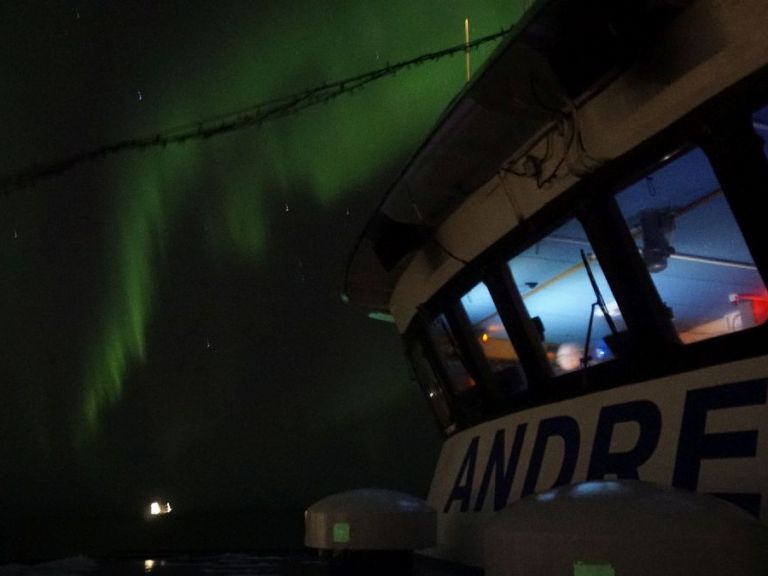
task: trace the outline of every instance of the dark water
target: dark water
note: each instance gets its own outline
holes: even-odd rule
[[[0,524],[0,565],[11,563],[37,564],[63,558],[81,557],[92,558],[143,558],[148,549],[164,556],[192,553],[199,555],[238,551],[258,552],[293,551],[303,549],[303,516],[301,512],[289,510],[252,513],[226,511],[214,514],[172,514],[157,518],[104,516],[15,518],[5,516]]]
[[[0,567],[0,576],[173,576],[388,576],[446,576],[477,575],[478,571],[449,566],[403,552],[388,552],[362,553],[354,557],[334,558],[320,555],[312,551],[280,555],[241,553],[211,554],[207,555],[185,554],[163,556],[151,555],[124,558],[94,559],[81,556],[35,564],[7,564]]]
[[[81,556],[35,564],[7,564],[0,567],[0,576],[144,576],[148,575],[159,576],[262,576],[317,575],[330,574],[328,563],[316,555],[306,554],[296,554],[280,556],[240,553],[230,553],[214,555],[180,555],[166,556],[99,559],[93,559]]]
[[[188,556],[184,555],[161,558],[106,560],[100,561],[98,569],[89,573],[95,576],[107,575],[124,576],[143,576],[148,574],[160,576],[260,576],[265,575],[282,576],[305,575],[309,576],[330,574],[329,566],[324,560],[315,555],[294,554],[287,556],[271,556],[233,553],[220,555]]]

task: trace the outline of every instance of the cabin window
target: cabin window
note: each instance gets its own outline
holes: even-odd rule
[[[453,395],[458,397],[474,388],[476,383],[466,367],[467,365],[445,315],[441,314],[434,319],[429,325],[429,334],[441,361],[447,382]]]
[[[444,431],[449,431],[452,423],[449,403],[443,385],[430,359],[425,343],[420,338],[409,338],[407,346],[407,351],[414,374],[428,398],[439,424]]]
[[[666,162],[659,168],[619,193],[616,199],[661,298],[671,310],[675,327],[682,341],[689,343],[748,328],[764,322],[768,314],[768,295],[719,183],[703,151],[696,148]]]
[[[498,394],[502,396],[498,399],[510,400],[510,395],[526,389],[526,379],[516,351],[508,335],[486,283],[480,282],[462,297],[460,301],[472,326],[473,334],[479,345],[495,378],[493,389]]]
[[[768,156],[768,105],[753,114],[753,125],[756,132],[761,138],[763,142],[763,149],[767,158]]]
[[[625,328],[620,311],[581,224],[574,218],[511,260],[509,266],[529,315],[538,319],[546,354],[556,375],[571,372],[587,365],[603,362],[615,357],[611,346],[616,340],[614,336]]]

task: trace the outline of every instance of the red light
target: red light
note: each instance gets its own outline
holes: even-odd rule
[[[732,301],[736,304],[745,301],[749,301],[750,303],[756,326],[762,324],[768,320],[768,296],[755,294],[737,294],[732,297]]]

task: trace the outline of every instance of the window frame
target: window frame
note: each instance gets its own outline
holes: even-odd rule
[[[514,406],[504,406],[504,414],[655,378],[767,354],[768,323],[688,344],[682,344],[614,198],[621,190],[657,169],[673,156],[695,147],[701,148],[711,165],[764,283],[768,280],[768,242],[764,242],[763,223],[754,207],[754,198],[768,190],[768,163],[761,139],[752,126],[752,113],[768,104],[768,71],[733,87],[677,121],[646,142],[586,176],[489,247],[423,305],[424,314],[415,319],[406,333],[418,329],[418,323],[460,306],[460,297],[481,281],[486,283],[527,377],[528,389],[515,397]],[[577,218],[584,229],[627,323],[627,353],[612,360],[555,377],[542,354],[534,324],[527,311],[506,263],[572,218]],[[459,328],[463,336],[456,339],[473,366],[467,368],[477,380],[480,393],[492,383],[482,363],[486,361],[473,337],[453,311],[453,329]],[[461,423],[454,417],[457,430],[500,416],[499,411],[483,406],[481,416]]]

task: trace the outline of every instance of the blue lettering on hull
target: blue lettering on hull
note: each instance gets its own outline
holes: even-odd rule
[[[698,485],[701,461],[707,459],[754,458],[757,454],[757,430],[743,430],[734,432],[706,433],[705,429],[708,412],[721,409],[765,404],[768,387],[763,379],[702,389],[692,390],[687,393],[679,438],[677,455],[672,485],[696,491]],[[761,500],[761,494],[718,493],[717,495],[743,508],[755,516],[759,516]]]
[[[506,506],[520,458],[520,454],[528,425],[524,423],[517,426],[517,428],[508,460],[506,466],[504,466],[506,452],[505,447],[505,433],[504,429],[497,431],[492,445],[491,452],[474,508],[476,512],[482,510],[493,472],[495,473],[494,511],[498,510]]]
[[[523,497],[534,492],[541,470],[548,441],[552,437],[560,437],[564,443],[564,454],[559,473],[553,487],[564,485],[572,481],[578,457],[580,440],[580,432],[578,423],[574,418],[567,416],[560,416],[542,420],[539,425],[533,452],[523,488]]]
[[[638,468],[650,458],[656,449],[660,437],[662,424],[661,413],[657,405],[649,400],[636,401],[603,407],[600,412],[590,463],[587,479],[592,480],[602,479],[612,474],[621,479],[639,479]],[[629,451],[614,453],[609,452],[614,428],[618,423],[636,422],[640,431],[636,445]]]
[[[676,455],[670,481],[673,486],[694,490],[698,488],[702,461],[735,458],[753,458],[757,457],[758,431],[751,429],[723,432],[706,432],[707,414],[722,409],[765,405],[768,397],[768,380],[754,380],[691,390],[686,393],[678,438]],[[621,479],[640,479],[640,467],[651,459],[657,449],[665,423],[659,406],[651,400],[643,399],[604,406],[599,411],[586,478],[592,480],[614,477]],[[507,505],[514,479],[523,473],[520,464],[528,423],[520,423],[515,427],[511,445],[507,452],[507,431],[504,427],[495,432],[477,493],[474,489],[481,437],[475,435],[470,441],[443,510],[449,513],[456,502],[460,512],[481,511],[485,505],[492,480],[494,484],[493,509],[498,510]],[[523,483],[521,497],[535,492],[550,442],[562,442],[563,456],[552,488],[573,482],[582,441],[579,422],[571,416],[561,415],[542,419],[539,423]],[[715,493],[758,517],[762,501],[761,493],[723,493]],[[631,447],[622,451],[611,451],[612,438],[618,426],[628,424],[638,428],[637,439]]]

